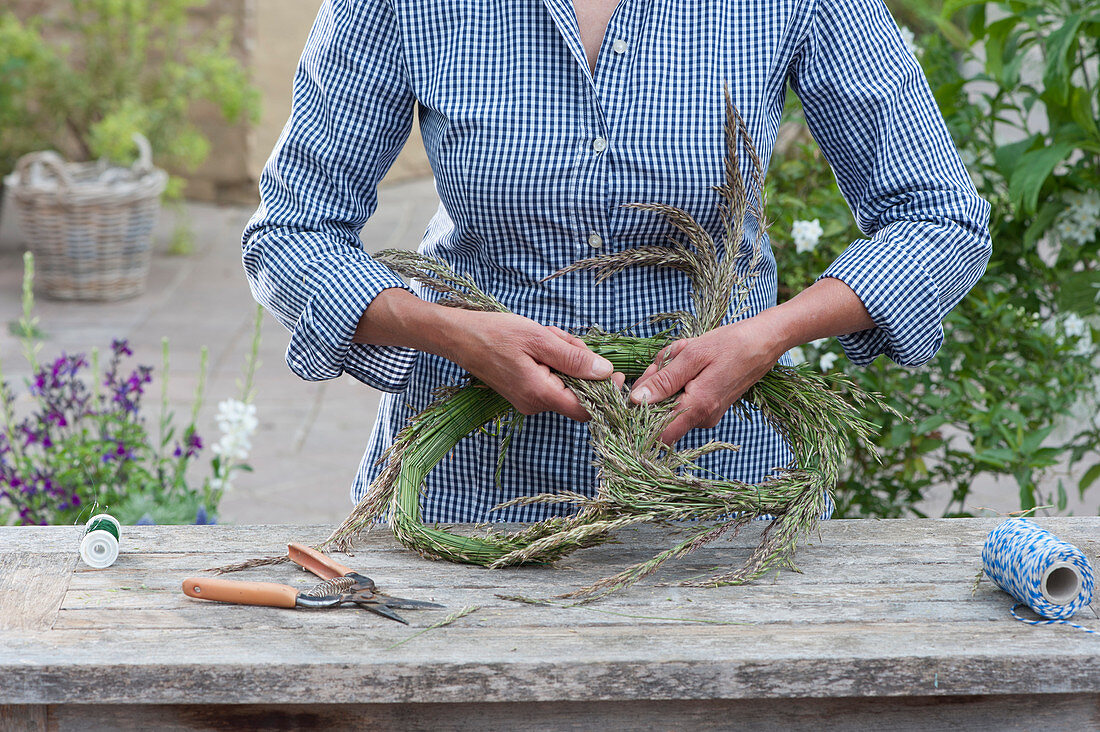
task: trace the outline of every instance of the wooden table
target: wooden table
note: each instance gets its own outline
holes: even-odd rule
[[[264,725],[278,727],[458,729],[729,729],[930,729],[952,724],[967,729],[1098,729],[1100,717],[1100,637],[1062,626],[1031,627],[1010,618],[1011,599],[986,580],[972,593],[983,540],[998,519],[828,521],[797,557],[804,574],[782,572],[743,587],[696,589],[666,584],[740,561],[758,538],[758,526],[672,564],[641,584],[587,607],[547,607],[504,601],[496,593],[545,597],[589,583],[669,545],[667,532],[644,529],[622,532],[622,543],[582,551],[558,565],[497,571],[425,560],[397,545],[384,529],[370,534],[346,563],[369,574],[388,593],[446,603],[446,611],[404,611],[410,628],[357,609],[285,610],[192,601],[180,592],[181,579],[210,566],[284,552],[287,541],[319,542],[330,528],[301,526],[125,527],[120,558],[111,569],[93,571],[78,562],[76,527],[0,528],[0,729],[242,729]],[[1100,517],[1039,519],[1039,523],[1080,548],[1100,567]],[[230,575],[309,586],[312,577],[287,564]],[[458,608],[480,605],[475,613],[391,647]],[[1076,619],[1100,630],[1096,602]]]

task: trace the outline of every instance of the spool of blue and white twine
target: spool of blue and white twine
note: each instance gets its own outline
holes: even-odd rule
[[[1091,603],[1094,585],[1093,570],[1087,558],[1080,549],[1059,539],[1030,520],[1014,517],[1002,523],[987,536],[982,555],[985,574],[1002,589],[1022,604],[1026,605],[1046,620],[1028,620],[1016,614],[1019,603],[1012,608],[1012,615],[1023,622],[1035,625],[1065,624],[1093,633],[1097,631],[1066,621]]]

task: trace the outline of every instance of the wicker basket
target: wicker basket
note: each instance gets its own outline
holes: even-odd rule
[[[141,155],[132,168],[112,167],[102,160],[94,163],[67,163],[55,152],[32,153],[20,159],[14,172],[5,179],[30,247],[36,257],[36,280],[45,295],[58,299],[110,301],[136,296],[145,290],[151,255],[152,232],[160,207],[160,199],[169,178],[164,171],[153,167],[151,149],[145,137],[134,136]]]

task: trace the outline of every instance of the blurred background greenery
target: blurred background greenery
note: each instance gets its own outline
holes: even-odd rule
[[[912,422],[875,415],[884,425],[879,443],[883,463],[857,451],[847,477],[838,488],[839,513],[845,516],[905,516],[917,512],[915,505],[933,492],[949,494],[945,515],[966,515],[976,511],[970,499],[974,485],[982,478],[1011,480],[1018,489],[1020,509],[1048,503],[1063,512],[1073,497],[1080,501],[1100,476],[1098,301],[1100,294],[1100,132],[1097,125],[1100,4],[1094,0],[1032,0],[998,3],[957,0],[941,4],[895,0],[892,10],[923,69],[961,155],[980,194],[991,203],[992,258],[985,276],[945,321],[946,343],[928,367],[902,370],[881,358],[866,370],[849,366],[834,338],[803,347],[801,357],[822,367],[842,368],[866,388],[883,393]],[[860,234],[822,155],[801,124],[801,111],[792,95],[788,98],[789,144],[773,159],[770,174],[773,245],[780,263],[781,299],[804,287]],[[821,237],[806,237],[797,221],[819,221]]]

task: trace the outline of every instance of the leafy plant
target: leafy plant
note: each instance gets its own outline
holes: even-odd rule
[[[210,523],[215,520],[218,504],[235,471],[251,469],[244,462],[250,449],[249,436],[256,426],[254,407],[248,403],[259,344],[259,313],[243,389],[245,401],[227,400],[220,405],[218,420],[223,436],[214,446],[210,474],[194,485],[187,475],[206,447],[195,426],[204,396],[206,350],[202,351],[200,377],[189,419],[181,429],[167,402],[169,355],[167,339],[163,341],[160,411],[154,428],[144,418],[144,399],[155,375],[150,365],[129,366],[132,351],[125,340],[113,340],[104,365],[98,353],[69,355],[64,353],[47,363],[40,363],[32,296],[33,258],[26,254],[23,316],[20,322],[24,352],[33,373],[27,384],[31,405],[17,416],[15,393],[0,375],[0,518],[4,523],[35,524],[77,523],[98,507],[111,512],[124,523]]]
[[[1098,477],[1100,358],[1097,349],[1098,251],[1100,247],[1100,146],[1095,73],[1100,31],[1100,5],[1077,2],[1026,1],[997,3],[952,2],[940,10],[915,2],[910,9],[934,31],[919,37],[919,57],[944,117],[981,195],[991,202],[992,259],[985,276],[945,321],[946,341],[927,368],[907,370],[879,361],[867,368],[847,371],[862,388],[880,393],[912,423],[885,416],[878,444],[884,465],[858,448],[837,490],[838,516],[897,516],[919,513],[913,505],[937,491],[951,494],[944,515],[966,515],[971,485],[981,473],[1003,476],[1016,484],[1020,509],[1047,503],[1066,509],[1069,489],[1083,493]],[[817,147],[812,142],[795,145],[773,162],[771,180],[778,218],[772,238],[780,253],[781,298],[807,286],[859,233]],[[822,365],[848,365],[834,339],[805,346],[801,356]],[[820,246],[800,246],[783,235],[798,221],[820,220],[823,231]],[[1075,486],[1066,486],[1066,468],[1093,464]],[[786,118],[798,122],[801,111],[791,102]]]
[[[42,145],[44,139],[37,123],[43,112],[33,107],[32,98],[34,86],[42,76],[59,74],[58,59],[42,42],[35,26],[24,26],[10,13],[0,13],[0,176],[13,168],[18,157]]]
[[[256,117],[259,92],[249,83],[246,70],[230,55],[230,26],[224,22],[207,31],[194,30],[193,11],[206,5],[208,0],[69,0],[69,10],[23,24],[11,12],[0,15],[0,171],[6,171],[19,155],[48,143],[74,159],[86,160],[104,157],[124,165],[137,159],[131,142],[134,131],[150,139],[157,164],[175,170],[192,170],[209,154],[209,142],[190,115],[199,103],[211,104],[230,123]],[[179,195],[182,181],[173,178],[168,195]]]

